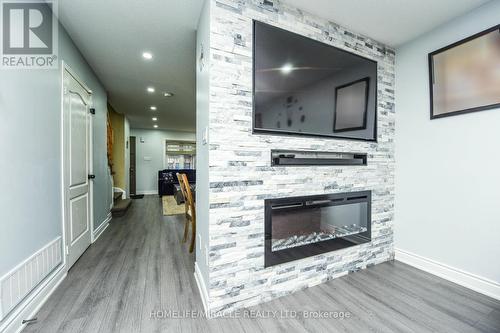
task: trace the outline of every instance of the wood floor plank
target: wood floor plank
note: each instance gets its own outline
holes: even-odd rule
[[[416,293],[411,282],[403,281],[394,282],[392,278],[378,279],[368,272],[364,274],[353,274],[349,280],[354,288],[364,288],[364,290],[374,297],[381,300],[385,298],[385,305],[393,305],[395,310],[396,309],[416,322],[420,322],[432,330],[440,332],[467,332],[471,331],[471,326],[464,323],[459,319],[430,304],[428,299],[424,299]],[[425,290],[420,290],[423,294]]]
[[[415,287],[415,291],[423,296],[422,292],[426,292],[435,296],[440,296],[436,298],[449,304],[442,304],[447,307],[451,306],[455,306],[464,313],[458,315],[475,314],[479,316],[488,314],[492,308],[500,310],[500,301],[481,295],[473,291],[425,272],[417,270],[406,264],[398,263],[397,269],[390,270],[392,280],[398,279],[400,281],[411,281],[411,285]],[[381,267],[374,267],[374,269],[369,271],[369,274],[378,274],[387,279],[389,264]]]
[[[139,332],[143,333],[156,332],[222,332],[226,333],[285,332],[452,332],[500,332],[500,302],[398,262],[384,263],[269,302],[239,311],[240,317],[207,319],[203,316],[203,306],[194,276],[194,255],[188,252],[187,245],[181,242],[185,220],[183,215],[162,216],[161,201],[157,196],[145,196],[143,200],[135,200],[125,216],[113,219],[109,227],[84,254],[69,272],[67,277],[37,314],[38,321],[26,327],[24,332]],[[249,312],[270,313],[279,310],[289,310],[303,315],[285,318],[248,318]],[[350,314],[349,318],[340,319],[330,318],[314,319],[304,318],[303,313],[336,311]],[[189,316],[187,311],[193,311],[200,316]]]
[[[480,319],[492,311],[488,308],[470,299],[465,298],[458,294],[445,292],[440,284],[436,283],[429,283],[413,276],[405,271],[399,271],[391,276],[392,283],[402,285],[408,285],[407,290],[408,294],[421,300],[432,308],[458,320],[472,326]],[[387,276],[383,272],[379,272],[375,270],[366,273],[372,274],[381,279]]]
[[[381,300],[372,297],[363,290],[356,289],[351,286],[346,278],[342,278],[338,282],[332,283],[333,281],[319,287],[328,300],[336,301],[335,303],[341,306],[353,316],[348,322],[349,323],[360,321],[366,326],[374,328],[379,331],[388,332],[418,332],[425,331],[425,327],[420,325],[416,325],[410,318],[400,313],[394,308],[387,305]]]
[[[474,327],[482,332],[488,333],[495,332],[500,332],[500,311],[496,310],[492,310],[490,314],[477,322]]]

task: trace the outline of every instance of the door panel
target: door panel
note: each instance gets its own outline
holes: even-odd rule
[[[70,201],[70,229],[71,227],[70,233],[71,237],[70,241],[70,245],[74,245],[77,240],[88,231],[88,195],[84,194],[83,196],[77,197]]]
[[[72,186],[86,183],[88,178],[87,151],[87,126],[86,126],[88,115],[87,105],[80,95],[78,91],[69,90],[70,98],[69,109],[70,126],[69,130],[70,148],[70,170],[71,174],[70,181],[70,186]]]
[[[67,269],[72,266],[89,246],[91,242],[90,185],[88,176],[90,168],[90,128],[91,124],[90,107],[90,93],[66,68],[64,72],[63,106],[64,169],[63,167],[65,190],[65,221],[66,247]]]

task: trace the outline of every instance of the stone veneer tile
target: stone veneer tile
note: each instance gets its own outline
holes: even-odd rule
[[[210,30],[210,96],[209,129],[210,133],[209,158],[209,308],[216,311],[230,311],[236,308],[250,306],[303,289],[393,258],[394,172],[394,136],[395,126],[394,103],[394,50],[367,37],[355,34],[336,24],[275,1],[271,7],[258,0],[209,0],[211,7]],[[378,61],[377,117],[378,121],[377,142],[300,137],[284,137],[252,134],[252,19],[265,22]],[[264,269],[264,199],[288,196],[308,195],[361,190],[372,190],[372,242]],[[336,167],[280,168],[270,166],[270,150],[277,148],[329,151],[364,152],[368,154],[368,167]]]

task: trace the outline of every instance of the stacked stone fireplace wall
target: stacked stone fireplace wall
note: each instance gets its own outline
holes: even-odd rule
[[[211,8],[210,27],[210,49],[209,152],[209,233],[208,256],[209,278],[207,287],[209,296],[208,308],[215,311],[227,311],[256,304],[303,289],[393,258],[394,172],[394,134],[395,130],[394,97],[394,50],[369,38],[351,32],[338,25],[275,1],[246,0],[209,0]],[[371,142],[322,138],[252,134],[252,19],[279,27],[378,61],[377,117],[378,121],[377,142]],[[264,268],[264,199],[356,191],[372,190],[372,242],[365,244],[267,268]],[[271,167],[270,149],[280,149],[368,153],[368,166]]]

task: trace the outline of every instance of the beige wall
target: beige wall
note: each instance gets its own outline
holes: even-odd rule
[[[112,106],[108,104],[108,110],[110,117],[111,126],[113,131],[112,167],[114,186],[122,189],[126,188],[125,156],[125,118],[123,114],[120,114],[114,110]]]

